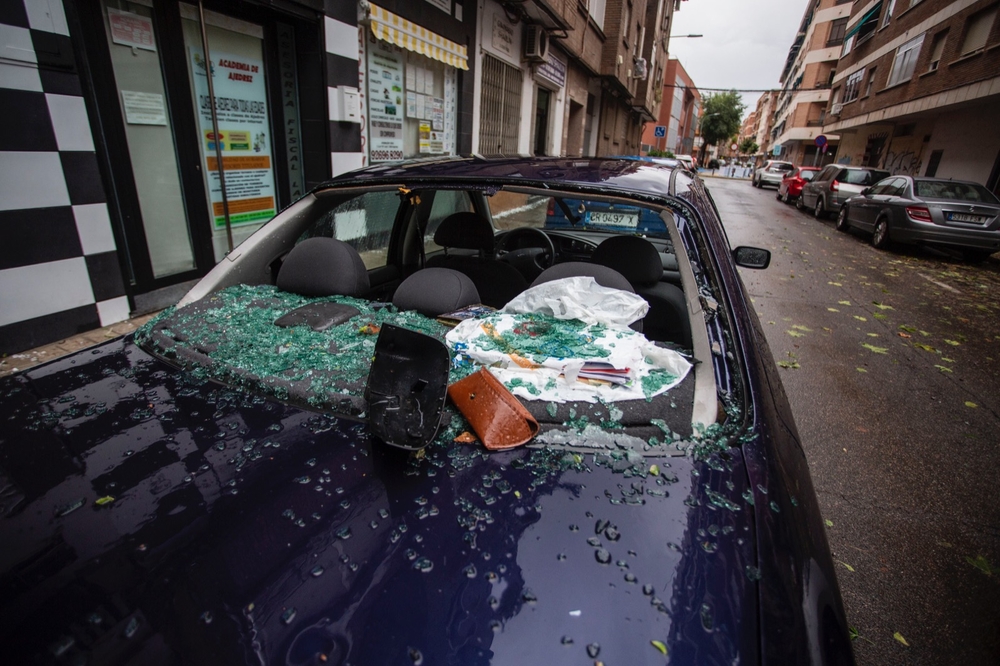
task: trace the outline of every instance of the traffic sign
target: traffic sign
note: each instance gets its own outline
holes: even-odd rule
[[[738,145],[736,143],[732,143],[734,144],[731,144],[731,150],[735,151],[738,149]]]
[[[666,136],[666,126],[659,125],[654,127],[654,137],[658,138],[662,138]]]
[[[814,141],[816,146],[823,146],[827,144],[827,138],[823,135],[818,135],[815,139]]]

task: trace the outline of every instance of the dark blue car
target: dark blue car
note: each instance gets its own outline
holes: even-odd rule
[[[766,268],[767,251],[729,247],[714,205],[700,181],[684,172],[628,160],[468,159],[377,166],[340,176],[292,205],[235,250],[173,308],[134,334],[0,380],[0,639],[5,663],[98,664],[853,664],[847,624],[810,475],[776,368],[735,267]],[[639,344],[648,372],[632,375],[631,394],[612,382],[572,379],[569,367],[542,388],[479,365],[473,350],[453,338],[462,329],[478,335],[483,347],[525,364],[510,371],[537,372],[554,359],[595,358],[595,339],[613,340],[600,352],[613,360],[618,345]],[[582,294],[567,284],[587,284],[590,292],[646,306],[629,326],[587,322],[540,311],[489,314],[526,292],[547,285],[571,301]],[[551,225],[547,213],[561,200],[592,210],[630,211],[661,226]],[[595,392],[539,400],[533,391],[581,389]],[[462,381],[482,371],[486,388],[462,392]],[[653,362],[665,356],[685,359],[673,375]]]

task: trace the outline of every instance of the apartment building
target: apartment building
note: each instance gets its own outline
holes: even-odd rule
[[[771,154],[797,164],[817,165],[831,162],[836,157],[839,136],[824,132],[825,115],[852,6],[850,0],[811,0],[808,4],[798,32],[789,52],[780,79],[782,86],[775,102],[773,125],[770,136]],[[825,139],[816,140],[822,134]]]
[[[752,115],[754,119],[753,135],[759,149],[754,157],[757,165],[762,164],[771,152],[771,132],[773,125],[773,114],[774,104],[777,98],[777,93],[773,91],[766,91],[759,97]]]
[[[877,166],[898,174],[934,176],[977,181],[997,192],[1000,176],[1000,24],[996,0],[872,0],[856,3],[851,13],[833,86],[831,103],[824,130],[842,136],[838,163]]]
[[[693,154],[698,121],[700,117],[701,96],[692,79],[677,59],[669,59],[662,80],[662,101],[656,121],[646,123],[642,136],[642,153],[646,154],[650,149],[669,150],[677,154]],[[655,131],[657,126],[663,127],[664,136],[658,138]]]

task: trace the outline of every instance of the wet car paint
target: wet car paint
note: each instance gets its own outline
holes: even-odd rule
[[[613,663],[664,663],[664,656],[652,641],[662,641],[671,663],[853,663],[840,598],[809,476],[775,369],[731,259],[719,224],[685,225],[680,230],[687,244],[697,237],[712,253],[694,260],[696,273],[713,272],[725,293],[709,326],[719,391],[744,409],[731,415],[735,428],[704,457],[646,457],[637,470],[634,464],[597,465],[592,455],[530,448],[489,455],[471,446],[432,446],[423,458],[408,458],[372,442],[363,425],[303,411],[183,376],[123,339],[5,380],[0,386],[0,465],[6,481],[0,537],[7,544],[0,569],[0,639],[17,658],[68,659],[79,652],[100,663],[122,663],[145,656],[170,663],[313,663],[322,653],[328,663]],[[704,220],[715,220],[714,206],[701,181],[676,174],[667,182],[661,169],[614,163],[598,170],[627,189],[653,187],[652,200],[671,190]],[[481,165],[478,174],[519,178],[513,165]]]

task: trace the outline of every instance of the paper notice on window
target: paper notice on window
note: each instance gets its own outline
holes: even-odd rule
[[[121,92],[125,117],[128,124],[152,125],[167,125],[163,95],[156,93],[148,93],[123,90]]]
[[[407,64],[405,72],[405,89],[412,91],[416,89],[416,85],[417,67],[413,65]]]
[[[429,115],[432,121],[433,129],[439,131],[444,130],[444,98],[432,97],[434,98],[428,98],[431,102],[431,107]]]
[[[417,118],[417,94],[411,90],[406,91],[406,99],[405,116],[408,118]]]
[[[152,51],[156,51],[153,29],[152,19],[141,15],[122,11],[109,7],[108,14],[112,40],[116,44]]]
[[[421,122],[419,126],[419,153],[431,153],[431,128],[429,123],[425,122]]]

